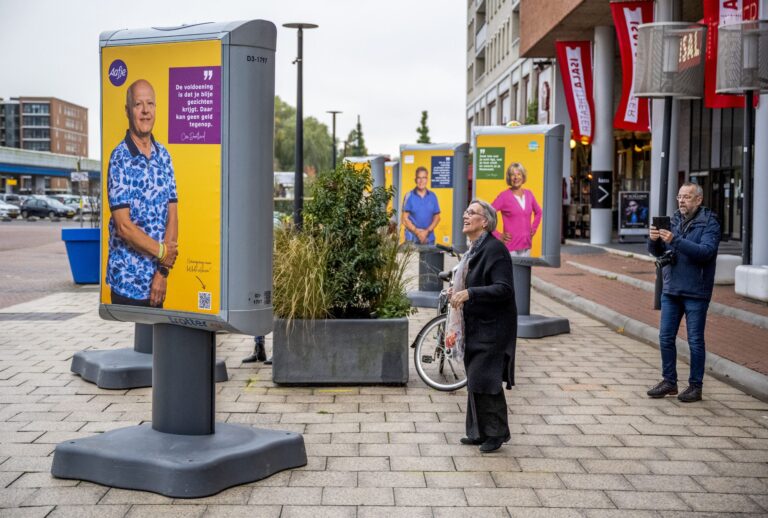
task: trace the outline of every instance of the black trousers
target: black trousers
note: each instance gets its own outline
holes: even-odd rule
[[[111,303],[114,304],[135,306],[146,307],[150,307],[150,299],[134,299],[117,294],[114,290],[111,290]],[[153,306],[155,307],[162,308],[162,302],[159,306]]]
[[[471,439],[484,439],[492,437],[502,437],[507,442],[510,438],[506,400],[502,389],[496,394],[484,394],[468,391],[468,400],[466,422],[466,436]]]

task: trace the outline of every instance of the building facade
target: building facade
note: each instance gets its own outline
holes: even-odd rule
[[[520,0],[467,0],[467,101],[466,128],[467,140],[471,138],[471,127],[476,126],[505,124],[513,119],[523,122],[528,118],[529,110],[534,113],[534,104],[532,96],[535,91],[532,82],[536,79],[532,76],[534,64],[533,60],[521,59],[519,51],[520,33]]]
[[[0,147],[12,148],[44,154],[37,155],[33,153],[23,154],[26,158],[21,164],[14,162],[19,155],[8,150],[2,156],[14,158],[0,162],[0,192],[13,192],[25,194],[40,194],[67,193],[82,188],[72,184],[69,171],[61,168],[68,160],[54,160],[55,166],[46,159],[46,153],[85,158],[88,154],[88,109],[72,103],[51,97],[16,97],[8,100],[0,99]],[[78,158],[71,162],[76,165],[70,171],[77,171]],[[35,167],[34,163],[39,163],[40,167]]]
[[[0,146],[12,147],[34,151],[41,151],[78,156],[88,156],[88,109],[72,103],[51,97],[18,97],[5,101],[0,99]]]
[[[527,122],[549,123],[562,121],[566,105],[554,103],[556,86],[561,83],[556,61],[555,41],[591,41],[594,70],[595,140],[588,146],[572,140],[570,166],[564,165],[569,191],[570,233],[606,242],[614,237],[618,224],[618,192],[623,191],[650,191],[651,212],[657,215],[663,101],[651,102],[651,131],[626,131],[614,128],[612,119],[621,96],[622,66],[609,2],[605,0],[475,0],[468,3],[467,96],[467,136],[475,125],[502,124],[511,119]],[[722,220],[723,238],[737,246],[742,238],[742,217],[744,182],[742,175],[743,108],[708,108],[702,99],[673,101],[669,183],[667,207],[676,208],[674,197],[680,182],[691,181],[701,184],[705,194],[704,203],[715,210]],[[699,22],[704,17],[702,0],[655,0],[654,21]],[[596,214],[589,207],[592,171],[611,170],[613,208],[600,225],[596,223]],[[603,157],[600,167],[596,167],[596,154]],[[762,112],[758,109],[758,126]]]

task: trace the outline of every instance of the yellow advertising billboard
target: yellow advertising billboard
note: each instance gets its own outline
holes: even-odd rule
[[[386,161],[384,168],[384,186],[388,189],[394,186],[394,171],[398,162]],[[394,199],[390,199],[387,204],[387,209],[388,213],[392,211],[394,206]],[[397,196],[397,193],[394,194]]]
[[[354,157],[345,157],[344,161],[353,165],[354,170],[358,172],[363,171],[366,167],[370,168],[372,180],[372,187],[385,186],[385,157],[382,155],[370,155],[372,156]]]
[[[562,207],[562,187],[564,166],[562,157],[563,125],[529,125],[514,127],[473,127],[473,197],[491,203],[497,210],[497,237],[504,242],[511,254],[514,263],[520,265],[537,265],[558,267],[560,263],[560,223]]]
[[[544,187],[544,134],[481,134],[476,136],[474,183],[474,197],[489,202],[499,211],[497,229],[499,235],[508,245],[516,250],[529,249],[530,258],[539,258],[542,254],[542,238]],[[514,185],[519,163],[524,171],[522,186]],[[522,205],[518,201],[519,197],[523,199]],[[518,187],[514,192],[511,187]],[[530,235],[522,235],[525,231]]]
[[[102,254],[101,303],[146,306],[185,313],[218,314],[221,307],[221,221],[222,51],[221,40],[103,47],[101,64],[102,116]]]
[[[399,208],[402,215],[400,219],[400,242],[410,241],[419,244],[437,244],[445,246],[452,246],[454,241],[453,237],[454,227],[453,215],[454,209],[454,149],[411,149],[405,147],[401,150]],[[409,231],[404,223],[404,217],[409,217],[418,229],[428,230],[423,239]],[[435,214],[439,215],[439,220],[435,228],[430,228]],[[417,183],[422,182],[421,188]]]

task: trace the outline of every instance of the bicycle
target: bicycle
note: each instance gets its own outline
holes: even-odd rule
[[[446,352],[445,340],[447,316],[449,301],[448,290],[453,284],[454,270],[441,272],[437,275],[442,281],[448,283],[448,288],[441,290],[438,300],[437,315],[420,330],[411,346],[414,350],[414,363],[418,376],[429,386],[440,391],[452,391],[462,388],[467,384],[467,380],[463,361],[455,361],[450,354]],[[436,246],[460,260],[462,256],[451,247]]]

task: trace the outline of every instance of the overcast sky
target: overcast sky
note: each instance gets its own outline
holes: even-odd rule
[[[321,27],[304,33],[304,113],[331,126],[327,109],[344,111],[337,119],[337,139],[344,140],[360,114],[368,151],[397,155],[401,143],[414,143],[421,110],[428,110],[432,142],[455,142],[464,141],[466,22],[466,2],[462,0],[150,0],[0,0],[0,96],[54,96],[89,108],[89,156],[100,159],[98,37],[103,30],[213,21],[265,19],[278,25],[276,68],[276,94],[291,104],[296,105],[296,68],[292,64],[297,52],[296,31],[280,26],[288,22],[312,22]]]

